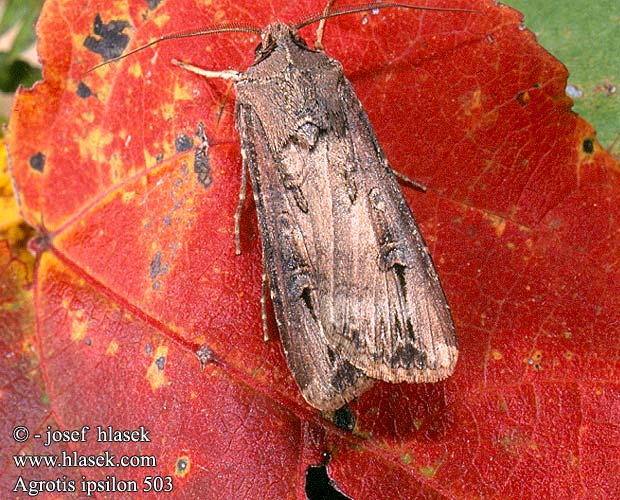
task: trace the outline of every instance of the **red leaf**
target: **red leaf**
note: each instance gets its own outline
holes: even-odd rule
[[[234,257],[233,217],[238,195],[240,164],[239,140],[233,124],[234,92],[224,81],[207,81],[170,64],[175,57],[209,69],[244,69],[251,63],[256,36],[227,34],[164,43],[86,75],[85,71],[102,60],[82,44],[90,34],[89,48],[101,51],[100,35],[92,34],[97,13],[109,31],[131,36],[130,48],[169,32],[227,21],[250,21],[263,27],[274,20],[293,21],[324,6],[309,0],[292,4],[275,0],[257,8],[254,2],[164,2],[152,11],[144,2],[47,1],[38,26],[45,81],[18,96],[7,136],[23,215],[50,238],[40,246],[35,285],[37,344],[53,422],[63,429],[80,429],[83,425],[149,429],[151,443],[98,444],[93,429],[86,443],[62,443],[45,451],[155,455],[158,467],[133,469],[85,468],[66,476],[102,479],[109,475],[140,481],[148,474],[174,477],[174,498],[303,498],[306,466],[320,463],[325,449],[333,456],[328,469],[342,491],[357,498],[540,498],[552,491],[554,498],[619,498],[617,447],[604,446],[620,439],[618,402],[620,300],[617,250],[620,246],[618,166],[596,142],[593,129],[570,111],[571,102],[564,92],[566,71],[521,28],[519,13],[490,2],[444,5],[476,8],[478,14],[417,12],[392,9],[343,17],[327,22],[325,50],[343,64],[394,168],[430,187],[425,195],[403,187],[432,253],[454,315],[461,353],[455,376],[435,385],[378,384],[351,405],[357,423],[353,434],[338,430],[303,401],[288,370],[278,341],[262,342],[260,315],[260,245],[251,206],[243,213],[243,255]],[[201,121],[209,141],[210,184],[194,173],[193,154]],[[213,354],[202,372],[194,353],[204,346]],[[12,488],[18,471],[8,467],[1,486]],[[41,416],[33,426],[44,432],[47,421]],[[310,41],[314,27],[302,30]]]

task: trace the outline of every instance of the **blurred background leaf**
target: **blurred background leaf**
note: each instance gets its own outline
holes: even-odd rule
[[[0,52],[0,91],[10,93],[15,91],[19,84],[30,87],[36,81],[41,79],[41,72],[39,68],[33,66],[26,61],[12,57],[9,53],[4,52]]]
[[[5,0],[5,5],[3,15],[0,21],[0,35],[4,34],[14,27],[18,27],[18,31],[13,41],[12,47],[8,53],[8,57],[14,59],[27,50],[34,42],[36,38],[34,32],[33,27],[38,17],[43,0]]]
[[[0,92],[7,94],[12,94],[20,84],[31,87],[37,80],[41,79],[41,71],[33,57],[24,58],[24,54],[33,48],[36,39],[34,27],[44,0],[0,0],[0,39],[2,43],[2,49],[0,49]],[[3,99],[0,111],[0,120],[2,124],[6,123],[11,101],[10,97]]]

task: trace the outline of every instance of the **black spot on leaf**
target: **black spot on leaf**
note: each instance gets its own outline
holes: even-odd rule
[[[176,464],[176,471],[177,475],[182,475],[187,469],[189,465],[188,461],[186,457],[181,458],[177,459]]]
[[[350,432],[355,428],[356,418],[349,405],[344,405],[344,406],[335,411],[333,421],[334,425],[340,429],[345,430]]]
[[[523,107],[527,106],[530,101],[531,98],[529,92],[525,91],[521,92],[519,92],[516,97],[516,99],[520,106]]]
[[[175,148],[177,153],[179,153],[190,150],[193,147],[193,143],[191,139],[188,135],[184,134],[184,135],[180,136],[175,139]]]
[[[168,270],[168,266],[165,262],[162,266],[161,257],[161,252],[157,252],[154,256],[150,266],[150,276],[154,279],[161,275],[166,273]]]
[[[583,142],[583,151],[588,154],[592,154],[594,151],[594,141],[590,138],[585,138]]]
[[[165,366],[165,358],[164,356],[160,356],[155,362],[155,363],[157,367],[160,371],[163,371]]]
[[[200,363],[202,371],[205,367],[209,363],[214,360],[214,354],[212,350],[206,344],[202,344],[195,354]]]
[[[91,90],[87,85],[82,82],[81,81],[78,85],[76,93],[78,97],[83,98],[87,98],[91,96],[92,95],[92,91]]]
[[[96,37],[89,35],[84,42],[84,46],[89,50],[102,56],[105,61],[112,59],[121,55],[129,42],[129,36],[122,31],[131,25],[127,21],[117,20],[113,20],[106,24],[102,21],[101,16],[97,14],[93,23],[93,31]]]
[[[44,169],[45,161],[45,156],[43,153],[39,152],[34,155],[30,157],[29,162],[30,166],[32,169],[42,173]]]

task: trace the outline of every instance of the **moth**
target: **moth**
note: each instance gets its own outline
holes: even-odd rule
[[[240,135],[243,172],[240,205],[235,218],[237,245],[239,249],[239,220],[248,172],[256,204],[262,246],[264,270],[287,363],[307,403],[321,410],[336,410],[362,393],[376,379],[394,383],[405,382],[423,383],[440,381],[453,373],[459,352],[451,312],[428,249],[365,112],[339,62],[306,43],[296,32],[299,28],[317,20],[363,9],[331,12],[293,27],[276,22],[263,29],[233,26],[216,28],[194,34],[228,31],[260,32],[262,40],[255,52],[254,63],[243,73],[232,71],[210,71],[177,61],[178,65],[208,78],[232,78],[236,91],[236,125]],[[149,45],[164,39],[188,36],[184,33],[162,37]],[[378,7],[411,6],[379,3]]]

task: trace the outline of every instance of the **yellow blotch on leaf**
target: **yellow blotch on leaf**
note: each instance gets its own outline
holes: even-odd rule
[[[419,472],[425,477],[430,479],[434,477],[438,469],[439,465],[439,464],[435,465],[431,465],[423,466],[419,468]]]
[[[153,390],[155,390],[161,387],[170,384],[165,375],[165,365],[168,352],[168,347],[159,345],[155,351],[153,357],[153,361],[147,370],[146,377]]]
[[[105,354],[109,356],[115,356],[118,351],[119,347],[119,345],[117,341],[116,340],[112,340],[108,345]]]
[[[161,28],[165,26],[169,21],[170,20],[170,16],[166,14],[164,15],[160,15],[156,17],[155,16],[154,23],[155,23],[157,27]]]
[[[463,111],[466,116],[470,116],[479,115],[482,111],[482,97],[481,99],[482,92],[479,88],[471,92],[467,99],[463,99]]]
[[[6,149],[4,144],[0,143],[0,230],[5,231],[21,222],[21,218],[14,196],[10,177],[8,171],[8,159]]]
[[[80,157],[83,159],[93,159],[98,157],[101,153],[101,148],[110,145],[113,140],[113,135],[99,127],[94,127],[89,129],[88,133],[84,138],[84,140],[79,141]]]
[[[93,110],[89,110],[81,114],[81,116],[82,120],[90,124],[92,124],[93,123],[95,119],[95,114],[91,111]]]
[[[138,63],[134,63],[129,66],[128,70],[128,74],[133,77],[139,80],[142,76],[142,68],[140,64]]]
[[[144,155],[146,168],[150,168],[154,166],[158,163],[158,159],[157,156],[155,156],[151,155],[145,148],[144,153]],[[159,145],[155,142],[153,145],[154,148],[159,149]],[[143,182],[144,186],[146,186],[146,176],[144,176],[145,181]],[[164,157],[165,155],[167,153],[164,153]]]
[[[72,342],[78,342],[83,340],[86,336],[88,325],[88,319],[84,317],[84,310],[68,310],[68,315],[71,320],[71,329],[70,334]]]
[[[179,81],[178,79],[174,89],[174,102],[183,101],[188,101],[193,99],[193,95],[186,82],[186,80],[181,80],[184,84],[179,86]]]
[[[493,215],[487,214],[487,218],[491,223],[494,228],[497,237],[501,237],[506,229],[506,221],[504,218],[495,216]]]
[[[135,196],[135,191],[124,191],[122,195],[122,200],[124,204],[126,204],[132,200]]]
[[[175,109],[174,102],[168,102],[170,103],[165,103],[160,106],[160,112],[163,118],[167,121],[171,119],[175,116]]]
[[[222,21],[226,18],[227,12],[228,11],[220,9],[215,12],[214,19],[215,22],[218,23]]]

